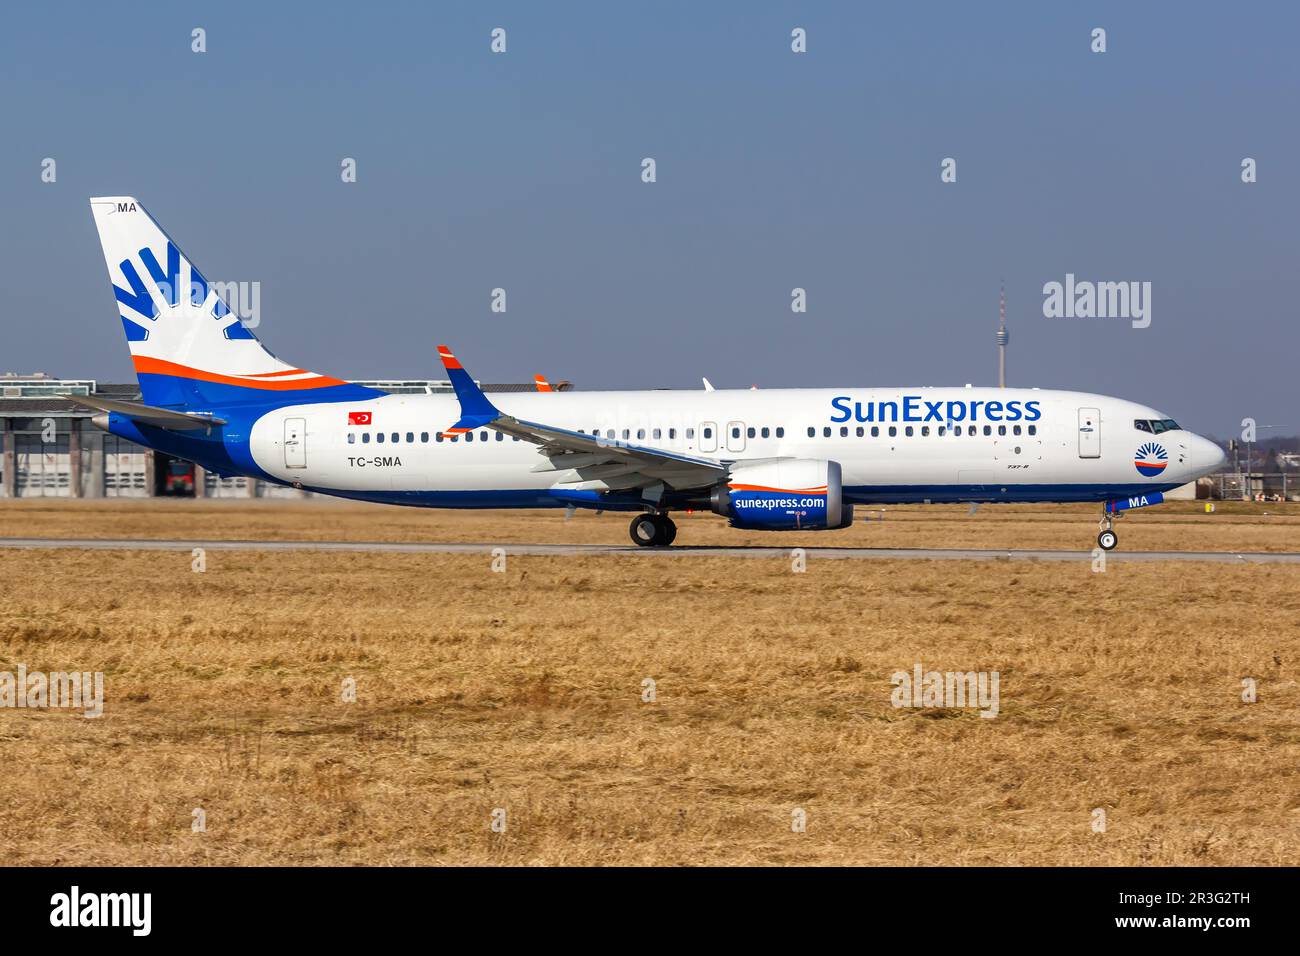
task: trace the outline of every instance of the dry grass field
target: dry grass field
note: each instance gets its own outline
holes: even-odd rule
[[[12,864],[1289,864],[1300,854],[1300,565],[1112,564],[1100,575],[1084,562],[810,561],[801,575],[784,558],[515,556],[495,574],[486,555],[208,552],[206,572],[192,573],[189,552],[0,551],[0,669],[104,671],[105,714],[0,708],[0,862]],[[0,510],[5,535],[513,540],[623,540],[625,517],[454,514],[262,503],[10,504]],[[892,510],[880,525],[826,536],[832,543],[1091,547],[1090,510]],[[1221,538],[1247,550],[1295,548],[1296,520],[1187,511],[1125,521],[1125,546],[1208,548]],[[984,720],[974,710],[893,708],[891,673],[925,669],[999,671],[1000,713]],[[770,536],[735,536],[703,516],[685,520],[681,543],[774,542]],[[1244,677],[1258,681],[1258,702],[1241,701]],[[807,811],[807,832],[792,832],[793,809]],[[191,832],[193,809],[206,812],[206,832]],[[356,679],[357,701],[342,701],[344,679]],[[495,808],[506,810],[505,832],[490,829]],[[1105,833],[1092,830],[1096,808],[1106,811]],[[654,680],[657,700],[642,700],[645,679]]]
[[[414,509],[320,498],[303,501],[263,499],[136,499],[68,501],[21,499],[0,501],[0,537],[76,537],[107,538],[407,541],[474,542],[489,544],[592,543],[627,545],[630,514],[579,512],[567,521],[561,509],[513,512]],[[773,533],[736,531],[713,514],[676,514],[679,546],[726,546],[1049,549],[1082,550],[1094,549],[1100,505],[985,505],[972,516],[966,506],[917,505],[857,510],[857,521],[851,528],[835,532]],[[1129,512],[1117,524],[1123,551],[1300,551],[1300,504],[1216,503],[1216,512],[1207,515],[1201,502],[1170,502],[1148,511]]]

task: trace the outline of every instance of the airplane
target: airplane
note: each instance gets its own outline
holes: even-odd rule
[[[555,391],[486,395],[446,345],[438,348],[453,394],[395,394],[289,365],[268,351],[135,198],[103,197],[89,200],[142,397],[139,403],[82,396],[72,400],[98,410],[94,423],[119,436],[222,474],[243,476],[345,498],[422,507],[490,509],[559,507],[631,512],[630,538],[641,547],[669,546],[677,536],[672,512],[707,509],[739,529],[834,530],[852,525],[855,505],[918,503],[1092,502],[1102,505],[1098,545],[1108,552],[1118,544],[1113,521],[1128,510],[1161,503],[1165,492],[1214,471],[1226,460],[1222,448],[1151,407],[1103,395],[1033,388],[909,387],[715,389],[705,380],[705,390]]]

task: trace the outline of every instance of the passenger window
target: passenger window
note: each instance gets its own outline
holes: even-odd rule
[[[496,432],[495,435],[495,440],[499,442],[504,441],[504,433]]]
[[[706,427],[702,429],[702,437],[706,439],[713,437],[713,431],[711,427]]]
[[[897,437],[897,427],[891,425],[889,428],[889,437]]]
[[[480,441],[487,442],[489,438],[488,432],[485,431],[480,433]]]
[[[946,433],[946,426],[938,426],[937,433],[938,437],[944,437]]]
[[[1032,436],[1036,434],[1036,425],[1032,424],[1028,426],[1028,434]]]
[[[394,443],[398,443],[400,440],[400,433],[394,432],[391,436],[391,441]]]
[[[414,443],[414,433],[408,432],[406,435],[406,441],[409,443]]]
[[[645,429],[637,429],[637,439],[642,441],[645,437]]]
[[[472,442],[474,439],[474,432],[468,432],[464,435],[467,442]]]
[[[429,432],[421,432],[421,443],[429,443]]]
[[[676,435],[676,431],[675,428],[670,428],[668,431],[668,436],[670,440],[675,439]]]
[[[694,428],[690,427],[685,429],[685,438],[689,440],[694,438]]]
[[[784,438],[784,427],[777,427],[775,430],[775,437],[780,438]]]
[[[1021,435],[1021,426],[1017,424],[1013,426],[1013,435]]]
[[[356,443],[356,438],[355,433],[348,433],[347,438],[347,443],[352,444]]]
[[[756,437],[756,429],[753,427],[749,427],[747,430],[747,437],[751,439]],[[766,429],[763,430],[766,431]]]
[[[653,439],[658,440],[661,438],[662,432],[660,428],[655,428],[652,432]]]
[[[929,426],[924,424],[921,428],[921,435],[924,437],[928,437],[930,432]]]
[[[879,437],[879,426],[872,426],[871,431],[871,437]]]
[[[385,440],[385,434],[381,432],[382,433],[376,433],[375,439],[377,443],[383,443]]]
[[[815,437],[816,432],[814,427],[808,427],[807,434],[809,438]]]
[[[992,434],[992,426],[986,424],[983,428],[983,435],[988,436]]]
[[[840,430],[840,437],[847,437],[849,432],[848,427],[843,425]]]
[[[371,439],[370,433],[362,433],[362,444],[369,443]]]
[[[625,428],[622,432],[622,439],[626,441],[630,438],[630,430]]]
[[[865,434],[865,430],[863,426],[857,426],[856,431],[856,437],[863,438]]]
[[[612,429],[608,429],[606,433],[606,438],[609,440],[613,440],[615,437],[615,431]]]
[[[761,430],[761,437],[767,439],[770,435],[770,431],[768,427],[763,427]]]
[[[1004,436],[1008,433],[1005,425],[998,425],[998,433],[1000,436]]]
[[[823,432],[823,437],[827,438],[831,437],[832,431],[831,427],[824,427]]]
[[[443,433],[439,432],[434,434],[435,442],[440,443],[444,441]]]
[[[914,427],[909,425],[905,427],[905,437],[912,437],[914,433]]]

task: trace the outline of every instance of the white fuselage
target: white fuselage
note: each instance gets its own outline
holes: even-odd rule
[[[643,446],[727,463],[776,458],[825,459],[840,462],[846,501],[1097,501],[1147,488],[1157,492],[1192,480],[1218,467],[1223,455],[1215,443],[1182,429],[1148,432],[1134,422],[1168,420],[1152,408],[1101,395],[1036,389],[946,388],[848,388],[747,390],[496,393],[492,401],[508,416]],[[565,473],[550,470],[538,446],[483,427],[454,441],[436,437],[460,416],[453,394],[387,395],[366,401],[287,406],[261,416],[251,429],[250,448],[255,463],[275,480],[332,493],[436,506],[517,507],[573,500],[563,494]],[[1135,454],[1148,445],[1158,445],[1168,456],[1159,474],[1143,474],[1135,465]],[[354,412],[369,416],[370,424],[355,424]]]

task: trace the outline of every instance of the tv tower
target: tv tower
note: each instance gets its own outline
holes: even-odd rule
[[[999,355],[999,388],[1006,388],[1006,348],[1010,337],[1006,327],[1006,313],[1005,284],[1001,281],[1000,290],[999,326],[996,336]]]

